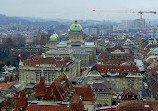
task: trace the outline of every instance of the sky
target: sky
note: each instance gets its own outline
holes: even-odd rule
[[[137,19],[140,17],[138,13],[118,13],[98,12],[94,12],[91,10],[129,10],[154,11],[158,11],[158,0],[0,0],[0,14],[4,14],[8,16],[12,16],[31,17],[37,17],[45,19],[67,19],[74,20],[72,19],[87,20],[119,20]],[[156,19],[158,18],[158,14],[143,14],[144,19]]]

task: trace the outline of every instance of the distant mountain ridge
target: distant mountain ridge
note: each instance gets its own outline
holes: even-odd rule
[[[17,24],[21,23],[23,25],[40,25],[40,26],[52,24],[56,25],[61,24],[59,22],[55,21],[49,21],[43,20],[43,22],[41,18],[41,20],[35,20],[37,19],[33,20],[33,17],[31,21],[31,18],[29,21],[29,18],[15,17],[11,17],[4,15],[0,14],[0,25],[6,25],[13,24]]]

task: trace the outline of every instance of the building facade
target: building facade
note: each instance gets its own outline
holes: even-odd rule
[[[35,84],[39,83],[42,72],[44,75],[46,85],[50,85],[54,79],[60,75],[60,74],[65,73],[70,80],[74,80],[72,79],[80,75],[80,62],[78,61],[73,60],[69,57],[64,57],[58,56],[51,58],[53,57],[46,57],[38,55],[33,56],[29,57],[25,60],[20,62],[19,65],[19,79],[21,83],[25,83],[26,85]]]
[[[133,64],[134,58],[134,54],[128,47],[118,46],[120,47],[116,46],[115,47],[107,48],[106,49],[104,52],[100,53],[100,55],[98,57],[98,62],[99,64],[112,65],[121,65],[123,63],[128,62],[132,62]]]
[[[81,63],[81,67],[88,67],[88,66],[93,64],[96,63],[96,44],[93,42],[84,42],[83,38],[83,34],[82,27],[77,21],[78,20],[75,20],[75,24],[74,22],[70,27],[69,32],[69,40],[67,41],[60,41],[59,43],[58,38],[58,36],[52,36],[50,37],[50,41],[47,45],[48,48],[49,46],[49,49],[52,49],[53,48],[57,50],[67,50],[70,52],[72,51],[73,52],[68,54],[72,54],[72,58],[77,58]],[[54,53],[52,50],[51,54],[49,50],[49,56],[54,56],[55,54],[58,55],[58,53],[56,52],[59,52],[59,56],[60,54],[61,53],[59,51],[54,51]],[[46,52],[46,56],[48,53],[48,52]],[[56,43],[56,44],[54,43],[55,41]],[[56,45],[58,46],[54,46],[55,45]],[[57,49],[55,48],[57,47]],[[53,37],[55,38],[52,38]]]
[[[94,82],[92,86],[93,88],[93,92],[95,95],[96,101],[95,105],[96,103],[96,107],[98,107],[111,106],[112,105],[112,101],[113,91],[111,87],[111,86],[108,81],[105,80],[101,81],[103,80],[98,80]]]
[[[136,92],[137,94],[137,96],[140,100],[142,93],[142,86],[143,78],[140,71],[139,72],[139,68],[134,65],[107,65],[95,64],[90,70],[87,76],[88,78],[88,84],[92,86],[96,98],[96,106],[99,107],[103,107],[112,105],[116,105],[122,101],[122,99],[128,95],[130,98],[131,94],[132,93],[124,93],[125,91],[128,92],[130,88],[131,89],[133,90],[132,94]],[[121,96],[124,95],[126,96]],[[133,96],[132,97],[133,99]],[[135,99],[135,96],[134,97]]]
[[[102,65],[98,64],[94,66],[93,66],[91,70],[92,71],[94,70],[101,75],[103,79],[107,80],[113,87],[112,88],[113,91],[121,94],[124,90],[128,88],[132,88],[138,91],[140,95],[142,92],[142,82],[143,78],[140,71],[139,71],[138,67],[137,67],[133,65],[124,65],[120,66],[114,65],[116,66],[112,65],[114,66],[106,65]],[[90,76],[89,79],[90,81]]]

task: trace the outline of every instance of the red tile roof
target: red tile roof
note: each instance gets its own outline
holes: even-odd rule
[[[109,76],[107,74],[108,72],[113,73],[119,73],[119,75],[122,75],[122,73],[140,73],[139,69],[137,69],[139,68],[134,65],[106,65],[96,64],[92,69],[92,70],[95,69],[100,73],[105,73],[104,76]]]
[[[65,74],[61,74],[60,76],[53,81],[55,82],[51,84],[50,88],[48,88],[48,90],[44,98],[47,100],[53,100],[54,97],[51,97],[55,95],[56,100],[61,101],[67,100],[66,99],[67,96],[69,96],[67,95],[71,93],[74,88],[73,87],[69,80],[68,80],[66,75]],[[64,82],[64,84],[63,85],[60,83]],[[66,90],[65,88],[65,84],[67,88]],[[52,93],[53,91],[53,95]]]
[[[65,106],[60,106],[46,105],[31,105],[27,107],[27,110],[30,111],[74,111],[70,109],[72,108]]]
[[[118,64],[119,65],[128,61],[124,60],[100,60],[100,62],[104,62],[102,63],[110,65],[111,63],[111,65]]]
[[[22,90],[20,93],[20,99],[19,97],[18,102],[14,111],[19,111],[20,107],[23,107],[24,109],[24,111],[25,111],[25,110],[27,106],[26,94],[25,90]]]
[[[132,88],[127,88],[127,89],[123,91],[123,95],[128,95],[132,94],[137,95],[138,94],[137,90],[136,90]]]
[[[28,56],[27,60],[38,60],[43,58],[43,56],[39,55],[34,55],[29,57]]]
[[[13,81],[9,83],[1,83],[0,86],[0,91],[11,88],[11,86],[12,86],[17,83],[18,83],[18,79],[17,81]]]
[[[70,107],[75,111],[84,111],[84,106],[82,100],[83,99],[80,99],[79,95],[75,93],[75,94],[72,98],[70,102]]]
[[[111,52],[117,50],[121,50],[123,53],[125,50],[123,47],[119,46],[115,46],[111,48],[106,48],[106,52],[107,51]]]
[[[154,48],[158,47],[158,44],[151,44],[147,46],[146,49],[146,50],[150,50],[150,48]]]
[[[60,106],[62,105],[57,106],[49,105],[31,105],[26,108],[27,104],[26,103],[26,95],[25,90],[21,91],[21,93],[22,93],[18,102],[17,107],[16,109],[18,109],[21,107],[19,106],[24,106],[24,110],[33,111],[67,111],[84,111],[84,106],[82,101],[76,91],[75,93],[74,90],[75,90],[70,82],[67,78],[65,74],[61,74],[61,75],[57,77],[47,90],[46,94],[45,95],[43,94],[45,93],[44,78],[42,77],[35,95],[38,96],[42,96],[44,95],[44,99],[45,101],[48,100],[61,101],[65,101],[65,100],[70,102],[70,103],[69,107],[65,106]],[[79,89],[79,95],[80,93],[82,97],[83,95],[83,100],[94,100],[93,96],[92,98],[92,92],[90,86],[87,88],[83,89]],[[81,91],[85,92],[85,93],[89,92],[89,93],[86,99],[86,95],[81,93]],[[71,95],[72,95],[72,97],[68,96]],[[66,98],[69,97],[69,99]],[[24,100],[24,104],[23,102]]]
[[[110,82],[106,80],[102,81],[104,82],[99,82],[102,80],[98,79],[95,83],[94,81],[92,88],[93,86],[93,92],[113,92],[112,85],[111,83],[110,85]],[[97,83],[97,81],[98,81],[98,82]],[[98,89],[99,89],[99,90],[98,91]]]
[[[103,42],[105,41],[99,40],[98,39],[97,44],[103,46],[107,46],[108,43]]]
[[[132,88],[127,88],[127,89],[123,91],[122,95],[122,99],[125,100],[126,99],[131,100],[129,99],[134,100],[138,99],[138,94],[137,90],[136,90]],[[128,97],[125,96],[128,95]],[[130,95],[130,96],[129,97],[129,95]]]
[[[46,93],[45,81],[43,75],[40,80],[40,82],[37,89],[36,94],[35,92],[34,96],[39,97],[44,97]]]
[[[53,67],[63,67],[67,68],[69,64],[66,63],[71,63],[71,61],[70,57],[63,57],[57,58],[49,57],[43,58],[42,56],[38,55],[35,56],[28,57],[25,61],[24,59],[23,63],[24,65],[36,67],[37,63],[38,65],[43,64],[50,64],[55,66]]]
[[[122,101],[119,108],[118,107],[118,111],[152,111],[150,110],[158,111],[158,101],[149,101],[135,100],[131,100],[129,101]]]
[[[96,100],[94,95],[90,86],[89,87],[89,84],[87,88],[80,88],[76,87],[75,89],[77,94],[81,96],[83,101],[95,101]]]
[[[122,101],[120,106],[119,110],[124,111],[151,111],[151,108],[150,107],[146,107],[143,105],[147,105],[142,101],[135,100],[131,100],[129,101]]]
[[[158,101],[157,100],[155,101],[147,101],[147,104],[149,104],[149,106],[153,108],[154,111],[158,111]]]

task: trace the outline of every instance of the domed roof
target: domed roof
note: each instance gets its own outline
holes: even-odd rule
[[[82,26],[81,25],[77,23],[77,19],[75,19],[75,23],[73,23],[70,27],[70,31],[81,31],[82,30]]]
[[[58,34],[54,33],[54,34],[50,36],[50,40],[52,41],[53,40],[58,40]]]

